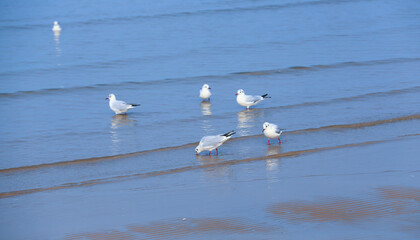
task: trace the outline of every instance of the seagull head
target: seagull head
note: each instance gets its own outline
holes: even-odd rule
[[[108,94],[110,95],[106,98],[106,100],[110,99],[108,100],[116,100],[116,99],[115,95],[111,93],[112,94]]]
[[[196,155],[197,155],[203,151],[200,147],[201,146],[197,146],[195,149]]]
[[[268,128],[270,124],[267,122],[266,121],[263,125],[263,131],[262,129],[263,133],[266,129],[267,128]]]
[[[56,21],[54,21],[54,25],[58,25],[58,22]]]
[[[208,84],[204,84],[202,87],[202,89],[211,89],[209,85]]]
[[[244,95],[245,93],[243,89],[239,89],[236,94],[237,95]]]

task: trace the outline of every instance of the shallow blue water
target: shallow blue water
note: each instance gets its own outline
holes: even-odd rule
[[[420,10],[420,4],[412,1],[278,1],[181,1],[177,2],[133,1],[104,2],[94,1],[74,3],[70,1],[48,1],[28,3],[24,1],[7,1],[1,3],[0,30],[0,110],[1,114],[0,143],[0,168],[6,168],[75,159],[119,154],[195,142],[205,134],[216,134],[235,129],[242,135],[257,134],[263,121],[270,120],[290,129],[320,126],[344,122],[372,121],[389,117],[418,113],[418,109],[414,104],[419,101],[419,81],[417,71],[420,66]],[[312,107],[292,106],[298,104],[322,101],[402,89],[407,91],[379,99],[385,103],[380,109],[374,104],[379,98],[362,99],[365,103],[361,109],[349,111],[342,107],[331,109],[329,104],[316,112],[311,111]],[[250,94],[268,94],[273,97],[260,104],[256,115],[241,113],[243,109],[235,103],[234,94],[240,87]],[[126,119],[115,118],[104,99],[112,91],[119,99],[143,104],[130,112]],[[213,90],[211,105],[200,106],[198,90],[203,83],[209,83]],[[51,30],[53,20],[59,20],[63,30],[58,37]],[[346,115],[342,118],[329,115],[332,110]],[[241,124],[246,116],[253,124]],[[361,107],[356,100],[354,108]],[[280,107],[292,105],[284,110]]]

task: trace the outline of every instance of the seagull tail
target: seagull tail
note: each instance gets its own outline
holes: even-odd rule
[[[140,104],[129,104],[134,107],[142,105]]]
[[[276,132],[281,135],[282,133],[285,129],[278,129]]]
[[[263,99],[270,98],[272,97],[268,96],[268,94],[265,94],[261,96]]]
[[[222,136],[229,137],[235,134],[236,132],[233,130],[227,133],[222,135]]]

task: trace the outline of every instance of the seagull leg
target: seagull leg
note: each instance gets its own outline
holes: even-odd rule
[[[281,144],[281,141],[279,137],[278,136],[279,144]]]
[[[209,151],[209,156],[211,156],[211,151]]]
[[[270,145],[270,139],[268,139],[268,145]]]
[[[218,149],[216,148],[217,155],[216,153],[217,156],[218,154]]]

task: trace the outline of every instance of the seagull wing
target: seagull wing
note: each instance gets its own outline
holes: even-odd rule
[[[113,107],[120,110],[124,110],[130,107],[131,105],[126,103],[126,102],[120,100],[116,100],[113,104]]]
[[[210,149],[215,147],[221,143],[222,143],[225,138],[227,137],[219,135],[218,135],[216,136],[206,136],[201,139],[200,144],[201,145],[203,149]]]
[[[279,134],[281,130],[280,130],[278,126],[274,124],[270,124],[271,126],[277,134]]]
[[[271,125],[277,134],[281,134],[284,129],[280,129],[277,125],[273,124],[270,124],[270,127]]]
[[[245,97],[246,102],[256,103],[257,102],[262,100],[263,98],[261,96],[257,96],[247,95]]]

